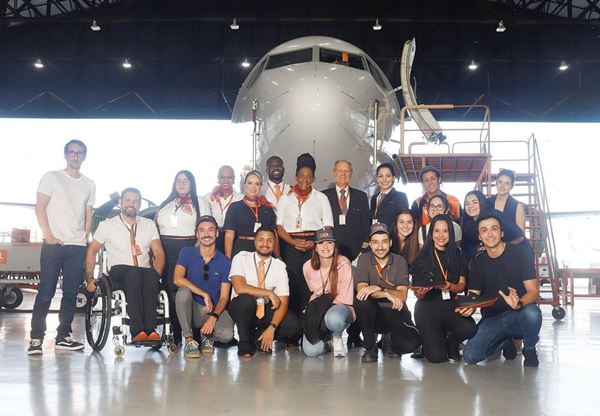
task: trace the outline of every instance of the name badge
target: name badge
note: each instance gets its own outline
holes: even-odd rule
[[[344,214],[340,214],[339,217],[339,225],[346,225],[346,216]]]
[[[302,227],[302,218],[300,217],[298,217],[296,221],[296,229],[301,229]]]
[[[255,222],[254,227],[254,233],[256,233],[259,228],[260,228],[262,224],[259,222]]]
[[[135,256],[140,256],[142,253],[140,248],[139,245],[136,244],[132,246],[132,251]]]
[[[175,215],[171,215],[170,220],[170,227],[174,228],[178,227],[178,217],[174,214]]]
[[[447,290],[442,290],[442,299],[445,300],[449,300],[451,299],[450,292]]]

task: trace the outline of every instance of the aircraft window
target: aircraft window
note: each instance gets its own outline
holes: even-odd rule
[[[385,81],[384,76],[372,62],[368,62],[369,70],[374,78],[378,84],[382,89],[386,89],[387,85]]]
[[[332,50],[321,48],[319,52],[319,58],[320,62],[323,62],[351,67],[356,69],[365,70],[365,69],[362,57],[360,55],[348,53],[348,52]]]
[[[289,52],[273,55],[270,56],[266,65],[265,70],[272,69],[288,65],[301,63],[308,62],[312,62],[312,48],[305,49]]]
[[[261,73],[262,72],[266,62],[266,60],[262,60],[264,61],[257,67],[255,67],[249,79],[247,84],[247,88],[251,88],[254,84]]]

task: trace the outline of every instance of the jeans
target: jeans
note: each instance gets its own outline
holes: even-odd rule
[[[513,338],[522,338],[524,344],[523,349],[534,349],[539,339],[539,333],[542,321],[542,315],[539,306],[533,304],[529,304],[518,310],[506,311],[494,316],[484,318],[479,322],[477,333],[467,342],[464,354],[464,359],[467,364],[475,364],[486,359],[497,351],[502,350],[507,342],[513,342]]]
[[[192,327],[201,328],[210,316],[203,310],[201,305],[193,299],[192,293],[188,287],[180,287],[177,292],[175,302],[183,337],[193,337]],[[224,310],[217,320],[211,336],[216,341],[223,343],[228,343],[233,339],[234,333],[234,323],[228,312]]]
[[[57,287],[58,278],[62,270],[62,289],[63,295],[61,301],[59,313],[59,325],[57,329],[57,339],[69,336],[72,331],[71,324],[75,313],[77,293],[84,277],[84,263],[86,252],[86,246],[51,244],[43,243],[40,260],[40,282],[38,286],[38,292],[35,299],[32,316],[30,338],[35,339],[43,339],[46,331],[46,318]]]
[[[353,316],[351,308],[347,305],[341,304],[337,304],[330,307],[325,314],[324,319],[325,324],[328,330],[332,333],[334,337],[341,337],[344,330],[348,328],[353,321]],[[305,354],[310,357],[316,357],[326,352],[324,341],[320,341],[315,344],[311,344],[306,338],[306,336],[303,336],[302,349]]]

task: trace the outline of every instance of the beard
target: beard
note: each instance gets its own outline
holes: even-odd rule
[[[131,218],[135,218],[137,215],[137,209],[133,208],[124,208],[122,211],[123,214],[127,217]]]

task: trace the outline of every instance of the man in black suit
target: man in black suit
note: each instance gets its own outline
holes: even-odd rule
[[[353,172],[351,162],[344,160],[339,160],[334,163],[333,170],[333,175],[335,179],[335,186],[323,191],[330,203],[334,220],[334,227],[339,253],[345,256],[352,262],[360,253],[364,242],[368,241],[371,223],[368,198],[365,192],[349,187]],[[363,346],[359,335],[360,330],[357,324],[352,324],[348,329],[348,346]]]
[[[368,199],[365,192],[349,187],[349,183],[353,173],[351,163],[345,160],[339,160],[334,163],[333,172],[335,180],[335,186],[323,191],[330,203],[334,219],[334,228],[339,252],[346,257],[352,262],[360,253],[363,243],[369,240],[369,231],[371,223],[370,216]]]

